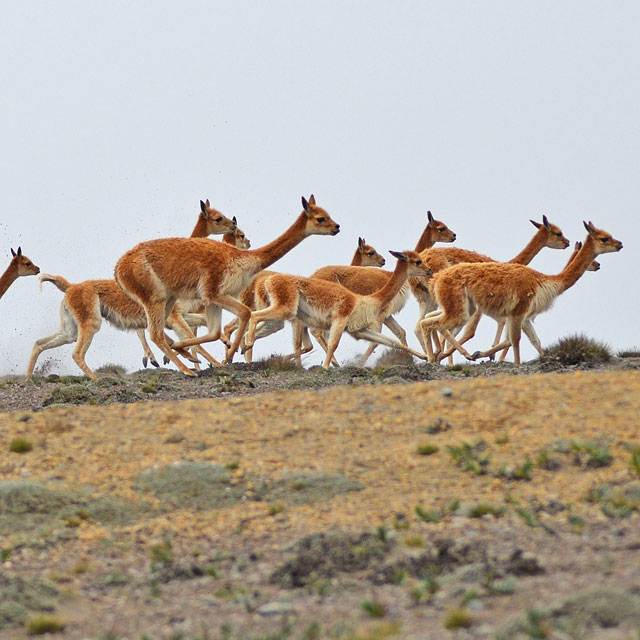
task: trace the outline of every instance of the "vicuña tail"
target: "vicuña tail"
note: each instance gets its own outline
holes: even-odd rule
[[[43,274],[38,277],[41,290],[42,286],[42,282],[49,282],[55,285],[60,291],[65,292],[71,285],[71,283],[63,277],[58,275]]]

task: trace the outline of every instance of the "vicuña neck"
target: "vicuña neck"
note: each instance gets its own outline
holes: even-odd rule
[[[356,249],[354,256],[350,264],[352,266],[362,266],[363,264],[363,260],[361,251],[358,249]]]
[[[509,263],[515,264],[528,265],[531,261],[541,250],[546,244],[546,236],[547,232],[542,226],[520,253],[510,260]]]
[[[550,276],[553,280],[560,283],[562,292],[574,285],[587,269],[596,256],[595,244],[589,234],[582,247],[578,252],[574,259],[569,262],[560,273],[554,276]]]
[[[17,269],[13,260],[0,278],[0,298],[4,295],[13,282],[18,278]]]
[[[398,293],[406,281],[407,279],[408,267],[408,263],[402,260],[398,260],[394,271],[384,287],[371,295],[379,301],[382,309],[389,304]]]
[[[195,238],[201,238],[208,237],[208,233],[206,221],[204,219],[202,215],[200,215],[196,224],[190,236],[190,237]]]
[[[307,215],[304,211],[293,224],[290,228],[272,242],[258,249],[246,251],[246,255],[257,258],[256,273],[261,270],[267,268],[287,253],[303,240],[306,236]]]
[[[428,224],[425,228],[414,250],[418,253],[434,246],[435,242],[435,232],[433,228]]]

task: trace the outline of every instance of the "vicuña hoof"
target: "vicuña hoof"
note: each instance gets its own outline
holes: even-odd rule
[[[148,363],[148,359],[145,355],[142,359],[143,367],[146,368],[147,368]]]
[[[150,361],[152,362],[151,363],[154,367],[159,368],[160,366],[158,362],[154,359]]]

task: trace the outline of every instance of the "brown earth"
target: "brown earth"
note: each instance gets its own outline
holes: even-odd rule
[[[297,372],[278,365],[235,366],[206,371],[194,381],[166,370],[104,376],[95,384],[80,378],[45,377],[32,384],[9,378],[0,385],[0,502],[0,638],[23,639],[48,619],[65,627],[49,637],[69,639],[245,638],[249,639],[510,638],[640,639],[640,376],[637,359],[625,358],[597,370],[570,368],[545,373],[544,365],[482,365],[459,367],[406,366]]]

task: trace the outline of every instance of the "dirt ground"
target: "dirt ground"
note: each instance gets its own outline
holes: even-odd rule
[[[125,374],[104,372],[96,383],[77,377],[41,377],[33,385],[15,377],[0,381],[0,532],[0,638],[21,639],[51,629],[49,637],[65,639],[335,639],[526,638],[639,640],[640,630],[640,359],[620,358],[598,369],[530,364],[521,367],[493,364],[448,367],[404,365],[296,371],[276,362],[211,369],[192,380],[166,369]]]

